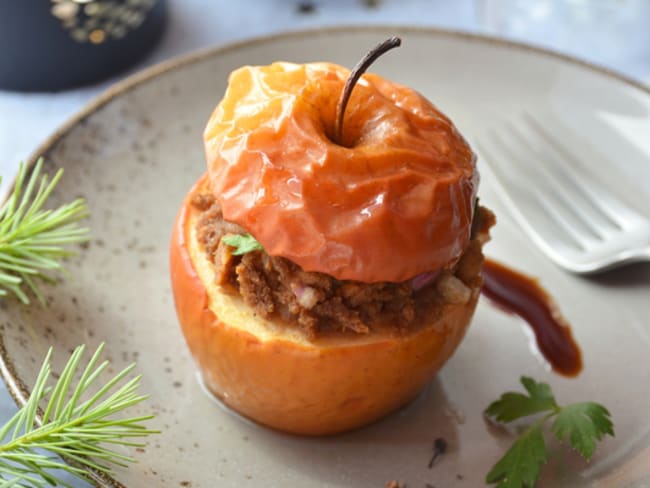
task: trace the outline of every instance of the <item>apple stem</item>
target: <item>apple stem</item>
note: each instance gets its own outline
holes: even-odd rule
[[[351,72],[345,84],[337,105],[336,114],[336,121],[333,141],[342,146],[342,135],[345,109],[346,109],[349,99],[355,86],[359,79],[376,59],[388,51],[401,45],[401,37],[393,36],[380,43],[368,52],[356,65]]]

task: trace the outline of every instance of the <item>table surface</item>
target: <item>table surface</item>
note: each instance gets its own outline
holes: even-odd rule
[[[449,0],[434,2],[427,0],[383,0],[374,2],[345,0],[311,1],[315,8],[311,13],[299,13],[299,0],[247,0],[240,2],[229,0],[169,0],[169,23],[163,39],[151,55],[127,73],[95,85],[56,93],[36,93],[24,94],[0,90],[0,175],[5,183],[0,188],[0,195],[4,194],[21,160],[25,160],[46,137],[92,99],[116,81],[138,70],[169,58],[200,48],[282,31],[345,24],[382,24],[430,26],[501,35],[551,48],[600,64],[643,82],[650,83],[650,40],[641,27],[650,23],[650,3],[645,0],[603,0],[591,3],[602,5],[587,12],[591,15],[586,23],[584,13],[574,18],[561,6],[576,3],[563,0]],[[16,408],[4,385],[0,383],[0,424],[4,423]],[[539,21],[531,28],[530,20],[538,19],[540,15],[547,15],[546,21]],[[86,487],[87,483],[70,479],[74,487]],[[613,14],[606,9],[614,4],[618,5]],[[624,56],[615,48],[625,46]],[[528,6],[522,14],[522,3]]]

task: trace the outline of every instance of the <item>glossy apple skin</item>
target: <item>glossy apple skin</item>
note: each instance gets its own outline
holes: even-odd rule
[[[262,339],[240,327],[233,327],[226,317],[218,317],[211,307],[208,290],[195,269],[195,257],[190,255],[188,243],[192,212],[191,195],[206,183],[203,177],[189,193],[178,214],[173,230],[170,257],[171,279],[177,314],[188,346],[209,390],[231,408],[249,418],[270,427],[295,434],[312,435],[332,434],[356,428],[372,422],[401,407],[414,398],[450,357],[462,339],[472,316],[478,296],[478,289],[473,290],[471,301],[465,305],[447,305],[440,319],[412,333],[371,338],[343,337],[320,342],[294,341],[282,337]],[[233,308],[248,306],[235,299]]]
[[[341,144],[332,140],[337,102],[350,71],[333,63],[274,63],[267,66],[246,66],[232,72],[226,93],[209,120],[204,131],[204,143],[212,193],[218,198],[225,218],[248,230],[271,255],[285,257],[307,271],[321,272],[342,280],[373,282],[401,282],[426,272],[453,265],[469,242],[478,181],[474,154],[452,122],[417,91],[372,74],[363,75],[353,90],[345,114]]]

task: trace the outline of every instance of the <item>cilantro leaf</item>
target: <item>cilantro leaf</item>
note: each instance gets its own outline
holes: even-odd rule
[[[536,381],[528,377],[521,377],[521,382],[529,395],[516,392],[506,392],[499,399],[488,406],[485,413],[500,421],[507,422],[545,411],[545,415],[539,418],[520,436],[506,453],[494,466],[486,476],[486,483],[498,483],[497,488],[532,488],[539,477],[541,465],[547,461],[543,435],[543,426],[548,419],[555,417],[551,425],[551,430],[560,441],[565,440],[587,460],[591,458],[597,443],[607,434],[614,436],[614,431],[610,413],[604,406],[593,402],[584,402],[562,406],[558,405],[548,384]]]
[[[558,407],[549,385],[545,383],[538,383],[533,379],[528,377],[522,376],[520,380],[527,391],[529,395],[516,392],[507,392],[501,395],[500,399],[490,404],[485,411],[486,414],[501,422],[508,422],[540,412],[557,410]]]
[[[238,234],[230,234],[222,237],[222,240],[225,244],[234,248],[233,255],[241,255],[258,250],[263,250],[263,248],[259,242],[250,234],[236,235]]]
[[[586,459],[590,459],[598,442],[607,434],[614,436],[613,426],[609,411],[601,405],[591,402],[571,404],[565,407],[558,413],[551,426],[553,432],[560,441],[567,439],[570,445],[575,449]]]
[[[486,483],[498,483],[497,488],[532,488],[538,478],[541,467],[546,461],[546,449],[542,429],[542,425],[545,419],[540,419],[527,429],[517,440],[506,453],[494,466],[486,476]]]

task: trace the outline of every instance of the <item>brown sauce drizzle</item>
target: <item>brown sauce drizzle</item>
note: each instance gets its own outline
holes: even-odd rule
[[[523,318],[531,327],[534,333],[539,350],[556,372],[566,376],[575,376],[582,370],[582,358],[580,350],[573,338],[569,324],[559,311],[557,306],[551,297],[539,284],[536,280],[489,259],[486,259],[483,266],[483,277],[484,281],[482,289],[483,294],[502,308]]]

